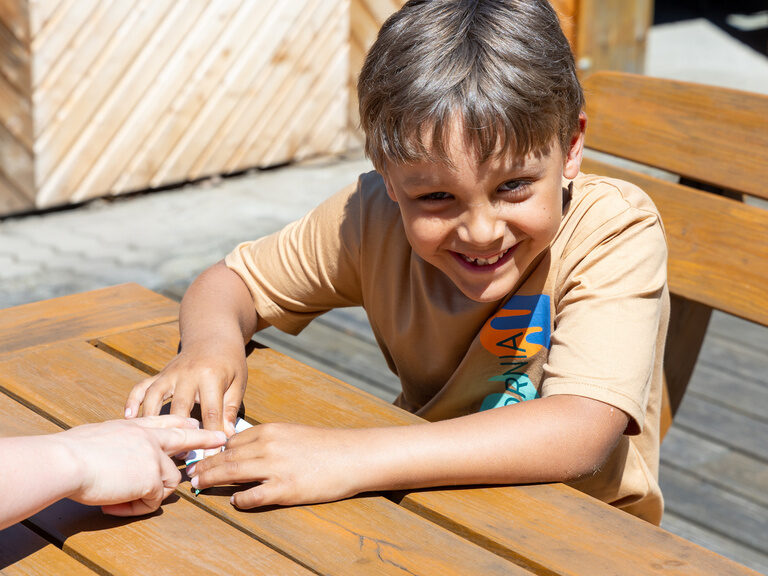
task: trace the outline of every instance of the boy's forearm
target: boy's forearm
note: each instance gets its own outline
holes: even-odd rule
[[[180,312],[180,331],[183,345],[188,348],[201,344],[208,346],[212,342],[242,344],[248,342],[257,329],[259,322],[250,293],[242,279],[222,262],[218,262],[202,273],[188,289],[182,301]]]
[[[597,401],[575,396],[553,396],[445,421],[412,426],[361,430],[360,444],[363,451],[359,473],[361,491],[404,489],[433,486],[471,484],[512,484],[572,480],[595,472],[611,453],[626,426],[627,417],[622,411]]]

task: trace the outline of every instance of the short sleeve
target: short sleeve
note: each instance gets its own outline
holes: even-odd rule
[[[333,308],[359,305],[361,301],[359,276],[360,256],[360,213],[359,186],[350,186],[328,199],[301,219],[290,224],[278,232],[254,241],[240,244],[225,258],[226,265],[240,276],[250,291],[258,315],[281,330],[293,334],[299,333],[311,320]]]
[[[657,213],[622,203],[615,198],[608,203],[623,205],[622,209],[609,211],[614,214],[564,252],[555,290],[553,331],[549,356],[544,368],[542,395],[573,394],[594,398],[623,410],[631,418],[626,433],[637,434],[642,430],[657,357],[663,353],[663,339],[660,329],[668,295],[666,288],[667,253],[664,231]]]

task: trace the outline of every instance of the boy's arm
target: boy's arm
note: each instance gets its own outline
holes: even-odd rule
[[[231,438],[225,452],[197,463],[190,472],[195,486],[201,488],[235,482],[261,481],[260,485],[234,495],[232,503],[242,508],[275,504],[288,505],[336,500],[362,492],[466,484],[506,484],[572,480],[595,472],[609,456],[627,426],[628,416],[620,410],[596,400],[578,396],[556,395],[439,422],[399,427],[363,429],[327,429],[285,424],[270,424],[257,426]]]
[[[163,401],[172,395],[171,413],[188,416],[196,401],[200,402],[203,424],[206,429],[223,429],[230,434],[234,432],[234,424],[245,389],[247,374],[244,345],[256,331],[268,325],[257,317],[249,291],[240,277],[221,261],[202,273],[190,286],[181,302],[180,317],[181,351],[160,373],[137,384],[130,393],[125,406],[126,418],[136,417],[142,404],[144,416],[159,414]]]

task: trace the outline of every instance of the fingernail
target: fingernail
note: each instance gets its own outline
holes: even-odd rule
[[[234,496],[231,496],[230,500],[230,504],[234,506],[235,506],[235,501]]]
[[[195,471],[196,463],[193,463],[193,464],[187,467],[186,470],[187,475],[191,477],[192,476],[193,476]]]
[[[195,427],[199,427],[200,425],[199,421],[197,419],[189,417],[188,419],[187,417],[187,422],[191,425]]]
[[[220,431],[216,431],[215,434],[217,438],[217,441],[219,441],[223,443],[227,441],[227,436],[224,432]]]
[[[124,417],[126,418],[130,418],[132,414],[132,412],[131,408],[126,408],[125,410]]]
[[[191,481],[191,485],[195,488],[198,488],[198,484],[199,482],[198,477],[194,477]]]

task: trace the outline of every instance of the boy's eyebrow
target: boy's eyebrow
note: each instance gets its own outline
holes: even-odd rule
[[[412,175],[407,177],[403,181],[403,185],[412,186],[418,186],[435,185],[440,183],[442,179],[436,178],[426,177],[422,175]]]

